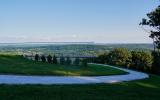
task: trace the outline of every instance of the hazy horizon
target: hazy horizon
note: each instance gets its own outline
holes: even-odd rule
[[[0,44],[64,44],[62,43],[67,44],[151,44],[151,45],[154,43],[108,43],[102,42],[104,43],[100,42],[7,42],[1,43],[0,41]]]
[[[84,42],[107,43],[152,43],[152,41],[149,37],[148,38],[149,34],[143,31],[139,25],[142,18],[146,17],[146,14],[151,11],[158,6],[158,0],[118,0],[120,1],[114,0],[22,0],[1,0],[0,3],[0,43],[13,43],[36,42]]]

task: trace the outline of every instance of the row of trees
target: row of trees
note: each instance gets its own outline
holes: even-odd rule
[[[87,60],[85,59],[79,59],[78,57],[74,59],[73,63],[70,57],[66,57],[66,58],[62,56],[59,58],[59,61],[58,59],[54,54],[53,58],[51,55],[48,55],[47,57],[43,55],[41,56],[37,54],[35,56],[35,61],[39,61],[51,63],[56,64],[67,65],[71,65],[72,64],[77,66],[80,65],[86,67],[87,65]]]
[[[154,57],[152,52],[148,51],[129,51],[128,49],[124,48],[117,48],[109,52],[103,53],[105,54],[100,55],[96,58],[91,60],[90,58],[90,62],[99,63],[105,64],[116,65],[125,67],[136,70],[148,72],[154,72],[154,73],[160,69],[160,68],[157,68],[160,66],[155,66],[155,63],[160,63],[160,57],[160,56],[156,57],[156,58]],[[159,60],[157,60],[158,58]]]

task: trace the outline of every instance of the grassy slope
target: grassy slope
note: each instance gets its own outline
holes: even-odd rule
[[[159,100],[160,96],[160,77],[151,75],[151,78],[143,80],[134,81],[130,82],[125,82],[113,84],[105,84],[85,85],[53,85],[49,86],[33,85],[8,85],[0,85],[0,99],[3,100]]]
[[[0,85],[0,100],[159,100],[160,96],[160,77],[151,75],[152,76],[148,79],[129,82],[125,82],[113,84],[106,84],[84,85],[50,85],[46,86],[42,85]],[[66,74],[62,73],[56,73],[52,70],[56,69],[57,70],[71,72],[75,75],[99,75],[111,73],[115,73],[113,70],[115,69],[105,69],[109,67],[106,67],[90,66],[86,69],[80,68],[73,66],[59,66],[45,63],[29,61],[22,58],[18,56],[0,56],[0,72],[7,73],[11,73],[26,74],[30,75],[31,74],[41,74],[48,75],[46,74],[68,75],[69,73]],[[116,72],[117,74],[120,70],[114,70],[118,72]],[[88,71],[90,72],[91,71],[93,73],[88,73]]]
[[[88,67],[84,68],[85,67],[71,66],[67,66],[57,65],[45,63],[33,61],[28,60],[23,58],[23,57],[12,55],[13,56],[5,55],[0,55],[0,74],[17,74],[34,75],[64,75],[81,76],[93,76],[98,75],[96,76],[103,75],[110,75],[121,74],[125,74],[126,72],[112,68],[103,66],[95,65],[89,65]]]

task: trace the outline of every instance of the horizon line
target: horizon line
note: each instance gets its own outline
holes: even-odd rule
[[[0,42],[0,44],[44,44],[42,43],[47,44],[53,44],[51,43],[56,44],[64,44],[62,43],[66,44],[64,43],[69,44],[152,44],[154,43],[141,42],[138,43],[136,42],[121,43],[118,43],[114,42],[116,43],[106,42],[96,42],[90,41],[92,42]]]

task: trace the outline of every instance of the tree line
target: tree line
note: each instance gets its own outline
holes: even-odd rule
[[[72,61],[70,57],[67,57],[61,56],[58,61],[58,58],[54,55],[55,56],[48,55],[47,57],[44,55],[40,56],[39,54],[36,54],[34,58],[36,62],[37,61],[41,61],[45,63],[46,62],[51,64],[55,64],[68,65],[73,65],[87,67],[88,66],[87,61],[87,59],[81,59],[77,57]]]
[[[135,50],[130,50],[126,48],[117,48],[107,52],[106,52],[102,54],[95,58],[93,58],[81,59],[77,57],[73,60],[72,61],[70,57],[66,57],[62,56],[58,59],[54,54],[54,56],[48,55],[47,57],[43,55],[41,56],[37,54],[35,56],[35,61],[40,61],[49,63],[53,64],[70,65],[82,66],[84,67],[88,66],[88,63],[96,63],[105,64],[114,65],[118,66],[135,70],[151,73],[158,74],[160,74],[160,53],[158,52],[151,51]]]
[[[98,63],[104,64],[115,65],[127,68],[136,70],[146,72],[158,74],[160,74],[160,53],[156,52],[146,51],[139,50],[135,51],[131,51],[125,48],[117,48],[109,52],[105,52],[105,53],[100,55],[96,58],[90,59],[88,59],[89,62]]]

